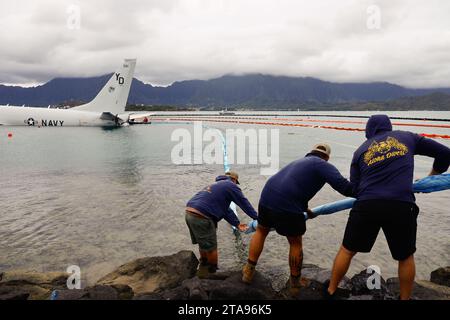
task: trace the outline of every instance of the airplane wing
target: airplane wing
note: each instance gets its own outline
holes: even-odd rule
[[[109,112],[103,112],[100,117],[101,120],[113,121],[116,122],[117,125],[122,125],[125,123],[129,120],[128,118],[124,119],[123,115],[115,115]]]
[[[114,121],[119,125],[123,125],[127,123],[132,124],[145,124],[150,123],[150,116],[154,115],[152,114],[154,113],[137,113],[125,114],[115,115],[109,112],[103,112],[100,117],[101,120]]]
[[[134,124],[145,124],[150,123],[150,117],[154,115],[154,113],[131,113],[130,115],[129,113],[128,119],[129,123]]]
[[[100,117],[101,120],[104,120],[115,121],[116,117],[116,116],[109,112],[103,112]]]

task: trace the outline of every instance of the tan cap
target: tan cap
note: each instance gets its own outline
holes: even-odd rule
[[[226,172],[226,175],[232,177],[230,178],[234,178],[235,179],[237,184],[240,184],[238,178],[239,180],[239,176],[237,172],[233,171],[228,171],[230,172]]]
[[[315,145],[312,151],[315,151],[320,152],[328,156],[329,157],[331,153],[331,149],[329,145],[325,143],[320,143]]]

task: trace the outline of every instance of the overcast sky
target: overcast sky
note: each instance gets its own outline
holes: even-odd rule
[[[412,87],[450,87],[450,0],[338,0],[316,0],[312,1],[288,0],[172,0],[129,1],[0,0],[0,83],[15,84],[36,84],[45,82],[55,77],[91,76],[113,72],[124,58],[137,58],[136,78],[155,85],[167,85],[177,80],[196,79],[208,79],[227,74],[258,73],[295,76],[310,76],[330,81],[347,82],[386,81]]]

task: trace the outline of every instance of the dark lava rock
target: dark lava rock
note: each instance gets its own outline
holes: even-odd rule
[[[285,299],[308,300],[322,300],[323,298],[322,294],[323,290],[323,286],[326,281],[330,279],[331,275],[331,270],[324,269],[312,264],[304,264],[302,268],[302,278],[304,278],[303,282],[304,286],[299,290],[299,294],[293,297],[289,290],[289,279],[286,283],[285,287],[281,290],[280,295]],[[344,276],[344,279],[340,282],[336,296],[339,299],[344,299],[349,297],[351,290],[350,279]]]
[[[241,281],[242,275],[241,271],[227,272],[213,274],[207,279],[200,279],[196,277],[183,281],[180,287],[175,289],[164,290],[156,293],[140,295],[134,299],[145,300],[161,299],[172,300],[176,299],[179,300],[262,300],[275,299],[280,298],[278,294],[271,286],[269,280],[257,272],[251,285],[247,285]]]
[[[376,286],[376,282],[374,279],[375,274],[373,272],[368,274],[367,270],[364,270],[352,277],[351,282],[352,291],[351,289],[352,296],[373,296],[372,300],[389,300],[394,299],[394,296],[389,289],[385,281],[382,276],[378,274],[379,280],[379,288],[369,288],[370,285]]]
[[[55,272],[41,273],[29,271],[8,271],[0,274],[0,300],[14,300],[21,299],[44,300],[49,298],[52,291],[56,289],[62,289],[66,288],[66,282],[69,275],[67,273]]]
[[[279,296],[272,287],[269,280],[256,271],[252,284],[249,285],[242,282],[242,271],[236,271],[224,280],[209,280],[209,290],[206,290],[210,300],[225,300],[229,299],[246,300],[262,300],[275,299]]]
[[[189,291],[185,288],[180,286],[176,288],[172,289],[165,290],[161,292],[147,294],[143,294],[135,296],[133,299],[136,300],[188,300],[189,296]]]
[[[186,279],[192,278],[195,275],[198,263],[198,260],[192,251],[181,251],[176,254],[160,257],[150,257],[138,259],[123,265],[114,271],[99,280],[97,284],[113,286],[120,285],[126,285],[132,288],[134,294],[139,295],[148,294],[174,288],[178,286]]]
[[[314,280],[310,280],[306,279],[306,283],[299,291],[298,295],[293,296],[289,289],[289,280],[287,281],[285,286],[280,292],[282,299],[289,300],[323,300],[322,294],[322,290],[323,284],[320,283]]]
[[[11,287],[7,288],[3,287],[4,288],[0,288],[0,300],[26,300],[30,297],[30,293],[17,288],[12,289]]]
[[[106,285],[95,285],[95,286],[84,288],[86,289],[75,290],[63,290],[57,291],[57,296],[56,300],[111,300],[132,299],[134,295],[132,290],[130,287],[123,285],[108,286]]]
[[[431,273],[430,277],[430,281],[436,284],[445,286],[450,287],[450,266],[448,266],[444,268],[440,268],[432,272]]]
[[[450,300],[450,287],[438,285],[429,281],[418,280],[414,284],[412,296],[412,300]],[[387,280],[387,286],[397,299],[398,299],[400,291],[399,288],[399,279],[396,277]]]

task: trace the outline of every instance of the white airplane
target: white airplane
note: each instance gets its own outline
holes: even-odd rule
[[[38,126],[42,127],[49,126],[119,126],[128,124],[129,115],[125,113],[125,107],[127,102],[136,64],[136,59],[125,59],[123,65],[112,76],[106,84],[93,100],[89,103],[68,109],[55,109],[34,107],[12,106],[0,106],[0,125],[11,126]]]

